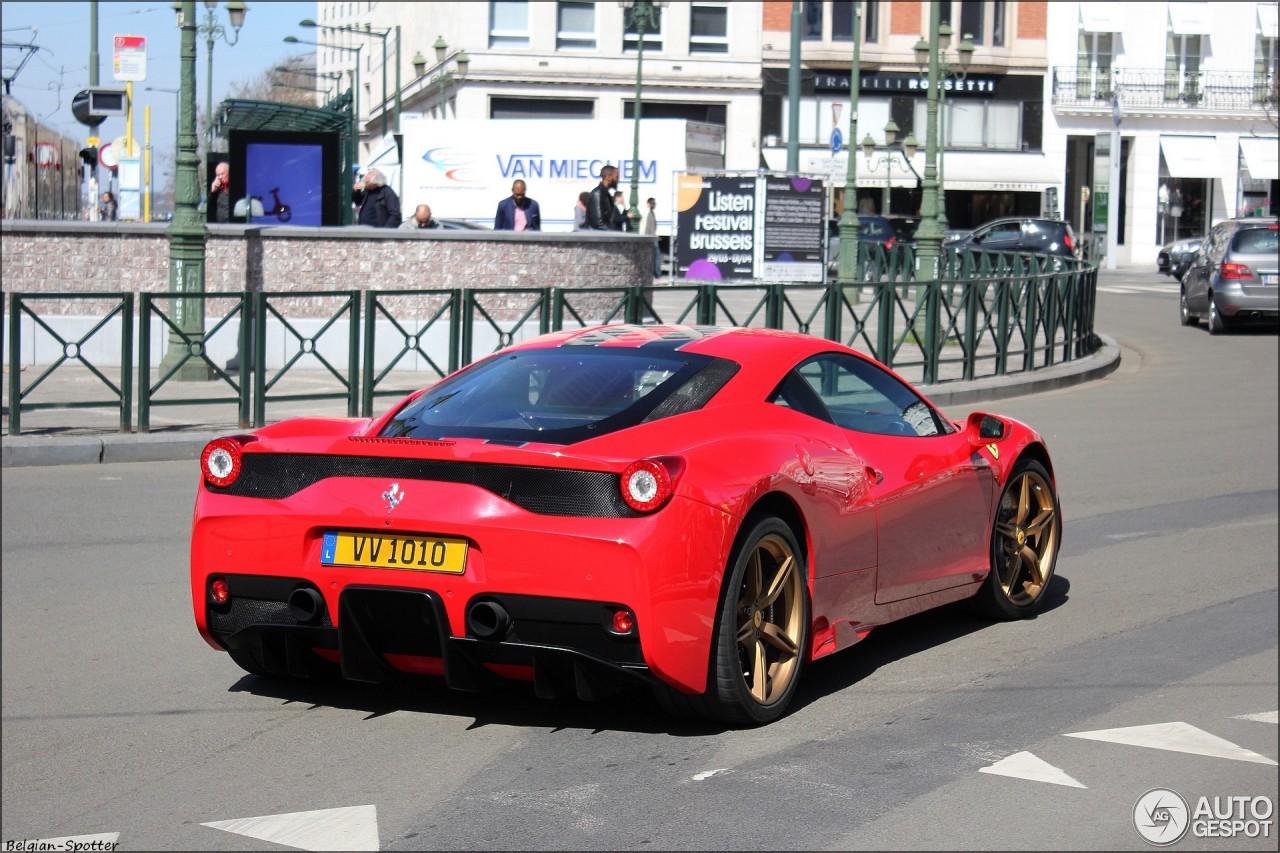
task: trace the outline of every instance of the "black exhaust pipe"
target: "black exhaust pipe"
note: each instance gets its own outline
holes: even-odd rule
[[[511,625],[511,619],[505,608],[500,604],[494,601],[481,601],[473,603],[467,612],[467,627],[474,636],[482,640],[502,640],[507,634]]]
[[[288,600],[289,611],[297,623],[304,624],[313,624],[318,623],[325,607],[323,599],[316,590],[308,587],[300,587],[291,593]]]

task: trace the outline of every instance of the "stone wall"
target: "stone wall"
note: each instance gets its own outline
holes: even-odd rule
[[[524,233],[471,230],[404,231],[357,226],[340,228],[273,226],[212,225],[206,249],[206,291],[213,292],[256,290],[285,293],[358,289],[468,289],[621,287],[653,281],[652,238],[611,232]],[[165,224],[16,221],[0,222],[0,274],[6,294],[168,292],[168,237]],[[40,309],[52,313],[82,313],[84,304],[52,300]]]

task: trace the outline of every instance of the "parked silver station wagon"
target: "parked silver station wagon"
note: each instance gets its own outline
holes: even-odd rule
[[[1180,304],[1180,318],[1183,325],[1194,325],[1205,319],[1211,334],[1220,334],[1244,322],[1276,323],[1280,318],[1277,295],[1280,290],[1280,226],[1276,217],[1232,219],[1215,225],[1197,251],[1182,278]]]

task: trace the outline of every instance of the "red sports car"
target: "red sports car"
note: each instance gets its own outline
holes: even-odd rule
[[[899,377],[873,360],[830,340],[771,330],[617,325],[552,334],[497,352],[410,396],[377,419],[295,419],[210,443],[203,452],[191,547],[193,610],[202,636],[252,674],[285,677],[337,675],[366,683],[417,675],[442,677],[448,687],[476,691],[502,679],[528,679],[538,696],[596,698],[630,685],[649,685],[669,711],[741,724],[767,723],[785,712],[806,663],[854,644],[878,625],[967,597],[997,619],[1025,618],[1038,610],[1054,571],[1062,524],[1050,458],[1041,436],[1019,422],[981,412],[954,423]]]

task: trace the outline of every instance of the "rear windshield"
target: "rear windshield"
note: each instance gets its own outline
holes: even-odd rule
[[[1280,230],[1275,225],[1268,228],[1252,228],[1239,231],[1234,238],[1232,248],[1234,252],[1254,254],[1259,253],[1268,253],[1274,256],[1280,249]]]
[[[428,438],[469,437],[498,441],[570,444],[652,420],[702,407],[739,368],[735,363],[702,355],[626,348],[565,348],[522,351],[494,356],[438,384],[396,413],[379,435],[386,437]]]

